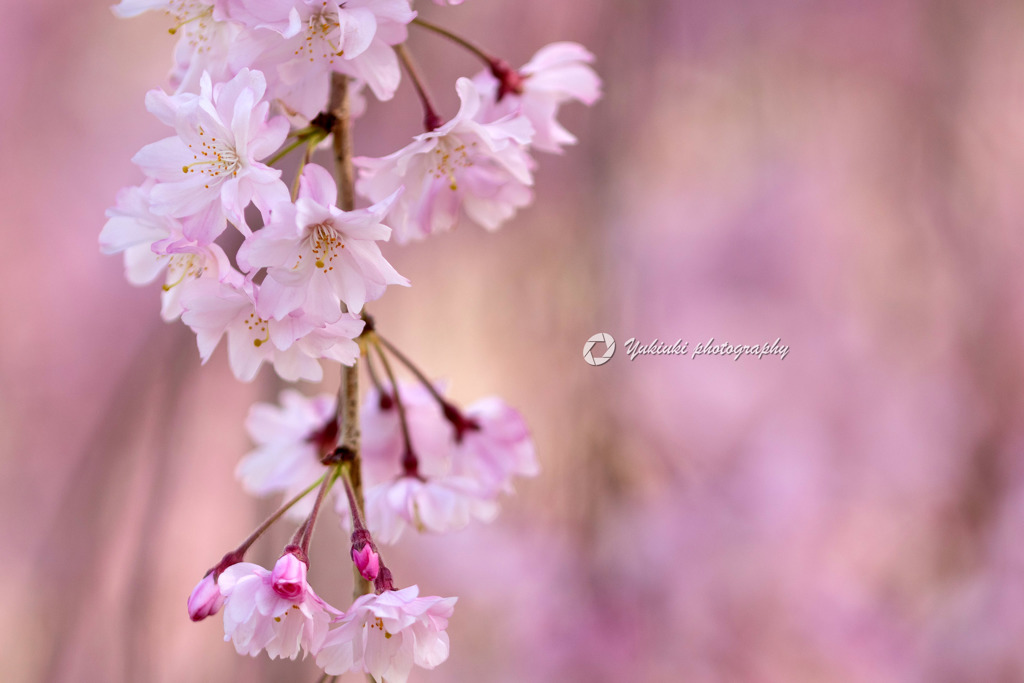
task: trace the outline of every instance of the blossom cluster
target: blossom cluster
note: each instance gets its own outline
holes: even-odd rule
[[[417,585],[361,596],[343,613],[319,597],[307,581],[307,563],[293,547],[280,557],[271,571],[252,563],[241,562],[230,565],[217,574],[213,570],[197,585],[189,599],[189,612],[193,620],[200,620],[223,609],[226,640],[231,640],[239,654],[255,655],[264,650],[271,658],[296,659],[300,653],[313,655],[328,676],[358,670],[388,683],[405,683],[414,664],[423,668],[433,668],[447,659],[449,644],[446,628],[457,598],[419,597]]]
[[[549,44],[519,71],[495,68],[455,84],[462,105],[452,119],[414,138],[408,146],[382,158],[356,157],[359,176],[355,189],[372,203],[368,208],[345,212],[336,207],[337,188],[328,170],[308,163],[293,193],[268,162],[291,136],[299,139],[327,104],[330,73],[346,73],[381,99],[391,98],[401,78],[394,46],[407,38],[407,25],[417,16],[406,0],[356,0],[344,3],[306,0],[167,0],[124,0],[114,8],[122,17],[159,9],[171,16],[179,36],[173,95],[156,89],[146,96],[146,108],[175,134],[143,147],[133,159],[146,177],[142,184],[122,190],[100,237],[105,253],[123,252],[129,281],[143,285],[164,276],[162,314],[167,321],[179,317],[194,330],[204,362],[226,334],[231,368],[241,381],[251,380],[265,361],[284,379],[320,381],[323,357],[351,365],[357,355],[353,340],[363,329],[355,315],[389,286],[410,284],[382,256],[378,243],[392,238],[404,242],[454,228],[464,218],[494,230],[532,200],[533,148],[553,153],[575,140],[556,120],[560,104],[573,99],[592,104],[599,95],[599,81],[588,64],[593,57],[576,43]],[[230,225],[242,234],[243,244],[231,260],[217,241]],[[250,205],[258,212],[262,228],[250,226]]]
[[[419,384],[399,383],[399,390],[416,465],[413,470],[405,451],[402,425],[393,393],[387,389],[372,389],[362,407],[361,424],[364,432],[362,477],[366,492],[366,524],[377,543],[394,544],[408,528],[442,534],[463,528],[473,519],[490,522],[498,512],[497,496],[512,492],[514,476],[534,476],[538,470],[533,444],[522,416],[496,396],[472,403],[463,413],[446,401],[442,406],[431,391]],[[335,397],[326,393],[310,399],[293,390],[285,390],[280,397],[280,407],[260,402],[252,407],[246,426],[257,447],[243,458],[236,471],[246,490],[255,495],[281,493],[286,500],[309,487],[328,471],[321,457],[335,448]],[[311,505],[299,503],[289,511],[296,521],[308,514]],[[341,518],[348,520],[348,509],[344,496],[338,496],[335,507]]]
[[[112,8],[122,18],[155,11],[168,16],[176,40],[170,90],[153,89],[145,97],[146,109],[171,131],[133,156],[143,180],[120,191],[99,237],[102,252],[123,254],[126,277],[134,285],[162,282],[161,317],[191,327],[204,364],[225,337],[230,369],[240,381],[251,381],[266,363],[285,381],[321,381],[325,359],[351,367],[364,357],[374,383],[358,413],[364,442],[355,449],[341,437],[344,409],[330,394],[310,398],[290,388],[281,394],[280,405],[255,404],[245,425],[257,447],[240,462],[236,473],[247,490],[257,495],[283,493],[286,500],[278,513],[208,572],[189,597],[189,614],[196,621],[223,611],[225,635],[241,654],[291,658],[310,653],[328,675],[359,670],[387,683],[403,683],[414,665],[431,668],[448,658],[447,624],[456,598],[420,597],[416,585],[397,590],[376,544],[394,544],[408,529],[441,533],[495,518],[499,496],[511,492],[514,477],[536,475],[538,462],[523,417],[496,397],[459,409],[410,361],[382,337],[363,308],[394,286],[410,286],[380,251],[382,242],[408,243],[471,222],[494,231],[533,200],[534,152],[559,153],[576,139],[557,121],[561,105],[574,100],[590,105],[600,97],[600,81],[590,66],[594,56],[575,43],[548,44],[519,69],[419,17],[407,0],[123,0]],[[380,101],[391,99],[402,81],[403,65],[421,100],[425,130],[402,148],[382,157],[347,157],[343,185],[313,158],[321,144],[365,111],[367,92]],[[355,570],[375,588],[343,611],[324,602],[306,582],[314,520],[328,499],[351,534]],[[484,62],[484,71],[454,83],[460,109],[448,120],[437,112],[407,53],[408,26],[414,24],[467,48]],[[248,547],[278,518],[299,521],[299,528],[271,571],[243,560]],[[294,151],[303,152],[291,183],[276,164]],[[400,383],[391,371],[387,355],[400,361],[420,381]],[[387,369],[387,381],[380,381],[369,362],[372,349]],[[348,106],[333,101],[340,81]],[[455,6],[462,0],[434,0],[436,5]],[[356,209],[353,192],[365,201]]]

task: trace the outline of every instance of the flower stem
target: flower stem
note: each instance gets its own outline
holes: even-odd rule
[[[313,153],[318,142],[316,139],[309,139],[307,146],[302,158],[297,168],[291,189],[291,199],[293,203],[296,201],[300,187],[300,182],[305,166],[310,162]]]
[[[388,410],[393,404],[393,400],[389,392],[384,389],[372,361],[372,356],[366,352],[366,367],[372,383],[380,396],[380,406],[381,410]]]
[[[386,566],[372,537],[365,524],[360,505],[357,501],[349,476],[349,469],[343,463],[339,468],[342,481],[346,492],[352,517],[353,538],[353,546],[355,550],[357,541],[360,548],[364,544],[368,544],[373,552],[379,557],[379,572],[374,583],[375,591],[378,595],[386,590],[393,590],[393,580],[391,572]]]
[[[412,447],[405,407],[399,394],[396,377],[380,343],[379,337],[374,331],[371,335],[371,340],[391,385],[391,392],[398,414],[404,445],[404,452],[402,463],[405,476],[419,477],[418,466],[418,460]]]
[[[417,17],[410,22],[432,31],[450,40],[463,47],[477,56],[490,66],[494,58],[478,46],[466,39],[442,27]]]
[[[480,428],[479,423],[471,418],[467,418],[457,407],[442,396],[422,371],[406,356],[393,345],[374,331],[373,338],[377,343],[385,348],[409,369],[426,388],[439,405],[446,419],[451,423],[455,430],[455,437],[457,442],[461,442],[464,435],[467,431],[474,431]]]
[[[307,141],[300,135],[295,140],[281,150],[264,163],[269,166],[270,166],[276,163],[289,153]]]
[[[307,557],[314,527],[322,503],[331,487],[338,476],[340,468],[336,467],[323,478],[312,510],[306,522],[302,528],[302,533],[297,544]]]
[[[501,101],[506,95],[513,94],[522,95],[525,77],[517,71],[506,61],[498,57],[491,55],[470,41],[441,27],[416,17],[412,22],[437,33],[460,45],[471,52],[485,62],[491,73],[499,82],[497,101]]]
[[[428,133],[442,126],[443,121],[437,112],[432,99],[408,49],[404,44],[395,45],[395,51],[409,75],[424,110],[424,125]]]
[[[317,487],[323,483],[328,475],[326,474],[288,501],[263,522],[258,528],[234,550],[225,555],[224,559],[213,569],[219,574],[224,568],[240,561],[254,542],[271,526],[292,507]],[[229,564],[224,564],[233,558]]]
[[[438,402],[443,406],[447,405],[447,401],[443,398],[428,378],[413,362],[386,339],[374,331],[374,340],[394,356],[407,368],[412,372]]]

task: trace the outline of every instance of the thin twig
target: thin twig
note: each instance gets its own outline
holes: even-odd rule
[[[489,65],[492,63],[494,58],[478,46],[466,39],[442,27],[417,17],[413,19],[412,23],[432,31],[458,44],[473,53]]]
[[[420,100],[424,113],[424,126],[429,133],[442,125],[443,121],[438,113],[424,81],[417,68],[411,54],[405,44],[398,44],[394,49],[408,74]]]

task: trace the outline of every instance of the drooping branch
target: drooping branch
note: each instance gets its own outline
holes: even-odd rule
[[[332,132],[335,161],[335,174],[338,185],[338,207],[345,211],[352,211],[355,206],[354,173],[351,118],[348,76],[332,72],[330,95],[330,112],[333,116]],[[350,471],[352,489],[361,505],[363,496],[361,476],[358,361],[351,366],[343,366],[338,397],[339,447],[348,451],[352,460]],[[357,597],[370,592],[370,583],[354,568],[355,587],[353,592]]]

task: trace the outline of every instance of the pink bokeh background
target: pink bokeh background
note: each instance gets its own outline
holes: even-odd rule
[[[435,595],[459,595],[449,662],[413,681],[729,683],[1018,683],[1024,680],[1024,133],[1024,7],[1013,0],[524,1],[511,3],[472,1],[448,10],[420,0],[417,9],[520,65],[548,41],[578,40],[595,52],[606,95],[596,107],[568,106],[562,119],[581,141],[561,157],[541,156],[535,204],[494,235],[473,226],[385,254],[414,284],[370,305],[381,330],[449,386],[462,404],[496,392],[523,411],[534,432],[543,475],[520,483],[496,523],[447,536],[410,537],[386,555],[399,581]],[[251,402],[273,399],[282,386],[266,369],[250,386],[233,380],[222,349],[202,368],[189,330],[159,321],[156,288],[136,289],[125,283],[119,258],[99,255],[96,238],[117,190],[140,179],[129,157],[167,132],[143,107],[144,92],[164,83],[173,42],[159,16],[118,22],[104,3],[5,3],[0,32],[0,130],[3,248],[0,252],[0,472],[5,619],[0,620],[0,678],[4,681],[317,681],[313,662],[273,662],[236,656],[217,619],[189,623],[184,600],[201,575],[275,506],[243,494],[232,471],[249,446],[241,423]],[[391,104],[374,104],[356,127],[357,153],[384,154],[418,131],[420,112],[406,85]],[[787,358],[627,357],[628,338],[787,344]],[[409,44],[448,116],[455,112],[454,79],[479,69],[471,56],[416,29]],[[345,534],[332,523],[319,524],[311,577],[319,592],[342,605],[351,589]],[[601,330],[620,342],[616,358],[596,369],[581,359],[584,340]],[[254,560],[270,563],[291,532],[283,528],[257,547]]]

